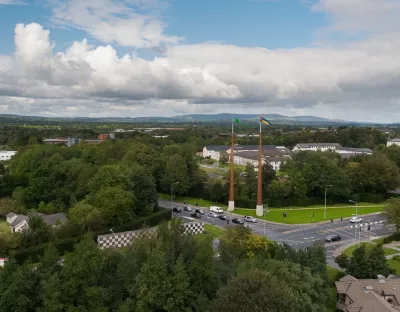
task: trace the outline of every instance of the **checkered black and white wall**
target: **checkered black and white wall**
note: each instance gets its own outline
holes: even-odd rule
[[[97,239],[98,246],[102,249],[107,248],[118,248],[130,245],[134,239],[139,238],[143,236],[155,234],[156,228],[151,229],[147,229],[134,231],[120,232],[114,234],[99,235]],[[184,234],[200,234],[204,232],[204,224],[197,222],[193,222],[189,223],[184,223],[183,225],[185,228]]]

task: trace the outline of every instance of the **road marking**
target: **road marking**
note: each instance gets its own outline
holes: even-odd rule
[[[314,239],[314,237],[305,237],[307,238],[302,238],[305,240]]]

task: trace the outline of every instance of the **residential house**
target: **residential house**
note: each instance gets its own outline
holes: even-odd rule
[[[12,213],[6,214],[6,219],[10,226],[11,232],[21,232],[29,228],[28,221],[30,217],[34,216],[38,216],[42,218],[47,225],[54,226],[59,222],[64,223],[67,219],[65,213],[57,213],[49,215],[46,215],[42,213],[35,212],[31,212],[26,215]]]
[[[378,275],[377,279],[356,279],[350,275],[346,275],[335,283],[337,292],[337,310],[345,312],[351,312],[355,311],[362,312],[396,312],[400,311],[400,279],[397,277],[392,275],[387,278],[381,275]]]
[[[387,147],[394,146],[400,146],[400,138],[394,138],[396,139],[392,139],[387,142]]]
[[[226,151],[230,148],[228,146],[220,145],[212,145],[208,146],[205,146],[203,149],[203,158],[209,158],[219,161],[221,152],[228,152]]]
[[[18,153],[16,152],[18,151],[0,151],[0,161],[5,161],[9,160]]]
[[[100,140],[108,140],[109,138],[109,134],[103,133],[99,135],[98,138]]]

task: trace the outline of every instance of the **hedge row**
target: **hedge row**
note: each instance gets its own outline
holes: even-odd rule
[[[35,246],[30,248],[11,251],[10,256],[14,257],[19,264],[23,264],[26,260],[30,259],[33,263],[38,262],[48,247],[53,246],[57,249],[58,253],[62,256],[67,252],[73,251],[74,245],[80,241],[83,236],[75,237],[57,241]],[[118,226],[112,227],[112,229],[115,233],[119,232],[137,230],[146,227],[152,227],[157,225],[164,221],[169,221],[171,218],[171,209],[159,208],[157,212],[149,216],[140,218],[128,223]],[[93,233],[93,237],[97,242],[97,236],[110,233],[110,227]]]

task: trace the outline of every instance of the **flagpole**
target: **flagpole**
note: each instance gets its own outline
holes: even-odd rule
[[[230,163],[230,187],[229,194],[228,211],[234,211],[234,121],[232,118],[232,135],[231,144]]]
[[[260,119],[260,124],[259,139],[259,143],[258,164],[258,174],[257,191],[257,195],[256,214],[258,216],[262,216],[263,214],[262,192],[262,127],[261,116]]]

